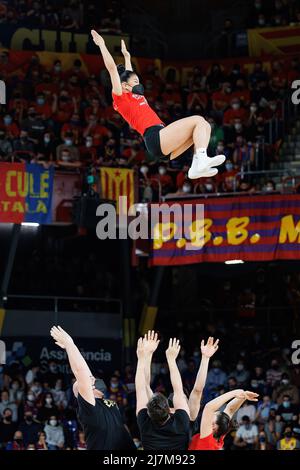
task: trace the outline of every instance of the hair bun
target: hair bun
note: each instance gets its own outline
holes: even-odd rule
[[[126,69],[124,65],[122,64],[118,64],[117,67],[118,72],[120,75],[124,73]]]

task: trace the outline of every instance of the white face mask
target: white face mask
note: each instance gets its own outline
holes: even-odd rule
[[[250,106],[250,111],[252,112],[256,112],[257,111],[257,107],[255,106]]]
[[[140,169],[141,173],[143,174],[147,174],[148,170],[149,169],[145,166],[142,166]]]
[[[160,175],[165,175],[166,173],[166,169],[164,168],[159,168],[159,170],[158,170]]]
[[[242,128],[242,124],[240,123],[236,123],[234,126],[237,131],[241,130]]]
[[[191,187],[188,185],[183,185],[182,189],[184,193],[190,193],[191,191]]]
[[[48,397],[47,397],[45,401],[46,401],[47,404],[51,404],[52,402],[52,398]]]
[[[232,107],[234,110],[238,110],[240,108],[240,104],[238,103],[234,103],[233,102]]]
[[[213,189],[213,185],[209,183],[210,184],[206,184],[205,187],[207,191],[211,191]]]
[[[217,147],[217,151],[220,152],[224,151],[224,146],[222,145],[218,145]]]
[[[92,147],[93,143],[92,141],[88,140],[86,142],[86,147]]]
[[[53,419],[49,421],[49,424],[52,426],[56,426],[57,422],[58,421]]]
[[[34,401],[35,398],[34,395],[30,394],[31,395],[27,395],[29,396],[27,397],[29,401]]]

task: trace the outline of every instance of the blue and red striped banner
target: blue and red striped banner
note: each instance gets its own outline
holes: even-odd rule
[[[42,166],[38,164],[16,163],[0,163],[0,222],[12,223],[33,222],[41,224],[47,224],[51,223],[51,209],[53,186],[53,178],[54,172],[53,168],[46,169]]]
[[[196,221],[196,200],[174,201],[165,203],[169,206],[175,203],[180,205],[184,214],[184,204],[192,204],[192,215],[188,215],[182,220],[176,216],[169,224],[161,220],[155,228],[155,232],[160,235],[152,242],[151,265],[179,265],[204,262],[222,262],[235,259],[247,261],[264,261],[278,259],[300,259],[300,195],[295,194],[291,195],[279,195],[249,196],[209,199],[197,199],[197,204],[204,204],[204,219]],[[191,229],[197,227],[199,235],[182,238],[175,235],[184,223]],[[201,237],[201,227],[203,232]]]

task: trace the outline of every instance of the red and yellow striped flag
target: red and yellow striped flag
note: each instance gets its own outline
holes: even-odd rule
[[[252,57],[267,54],[289,54],[287,53],[296,54],[300,49],[300,26],[288,26],[284,27],[269,28],[249,29],[248,32],[249,55]]]
[[[134,204],[135,200],[135,192],[134,175],[134,171],[130,169],[112,168],[104,167],[100,169],[102,197],[108,199],[116,201],[117,213],[120,213],[119,200],[119,196],[127,196],[127,209]],[[124,206],[123,210],[126,208]]]

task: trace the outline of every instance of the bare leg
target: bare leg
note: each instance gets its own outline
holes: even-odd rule
[[[183,144],[177,149],[171,153],[170,160],[172,160],[176,158],[182,154],[193,145],[193,140],[191,137],[188,141]]]
[[[193,116],[181,119],[170,124],[160,131],[160,142],[162,151],[166,156],[175,151],[192,139],[196,149],[201,148],[207,148],[209,143],[210,135],[210,124],[205,119],[200,116]]]
[[[225,161],[225,157],[221,155],[211,158],[207,157],[207,148],[210,140],[211,130],[210,124],[205,119],[200,116],[193,116],[173,122],[159,131],[161,150],[164,155],[171,155],[171,159],[176,158],[194,143],[195,151],[193,158],[192,165],[189,171],[189,178],[194,179],[201,177],[215,175],[218,171],[212,167],[220,165]]]

